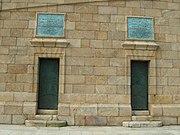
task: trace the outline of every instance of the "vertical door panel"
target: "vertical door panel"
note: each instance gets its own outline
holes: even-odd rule
[[[131,100],[132,110],[148,110],[148,62],[146,61],[131,61]]]
[[[59,79],[59,59],[40,59],[39,70],[39,84],[38,107],[40,109],[47,109],[56,110],[58,107],[58,97]]]

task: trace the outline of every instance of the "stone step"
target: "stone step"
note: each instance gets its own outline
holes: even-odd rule
[[[25,120],[25,125],[29,127],[62,127],[67,126],[67,122],[66,121],[62,121],[61,119],[61,121],[57,120]]]
[[[162,127],[162,121],[126,121],[128,122],[124,122],[121,124],[125,127],[137,128],[146,127]]]
[[[148,121],[152,120],[152,116],[132,116],[132,121]]]
[[[28,116],[28,119],[33,120],[58,120],[57,116],[58,117],[57,115],[31,115],[33,116]]]
[[[135,116],[149,116],[149,111],[132,111],[132,115]]]

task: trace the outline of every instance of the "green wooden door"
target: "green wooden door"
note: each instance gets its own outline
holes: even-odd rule
[[[146,61],[131,61],[131,102],[132,110],[148,110],[148,62]]]
[[[41,109],[57,110],[58,106],[58,97],[59,79],[59,59],[47,59],[41,58],[39,64],[39,86],[38,103],[38,108]]]

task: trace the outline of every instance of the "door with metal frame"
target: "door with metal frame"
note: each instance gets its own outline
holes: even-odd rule
[[[44,58],[40,58],[39,61],[39,85],[38,102],[38,109],[51,110],[57,110],[58,108],[58,100],[59,82],[59,59],[52,59]]]
[[[148,68],[149,62],[147,61],[131,61],[131,102],[132,110],[148,110]]]

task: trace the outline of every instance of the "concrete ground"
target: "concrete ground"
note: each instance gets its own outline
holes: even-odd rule
[[[180,135],[180,126],[166,126],[158,128],[134,128],[116,127],[108,127],[110,126],[104,127],[85,127],[79,126],[81,127],[76,126],[72,127],[72,126],[58,128],[50,127],[27,127],[23,125],[0,125],[0,135]]]

